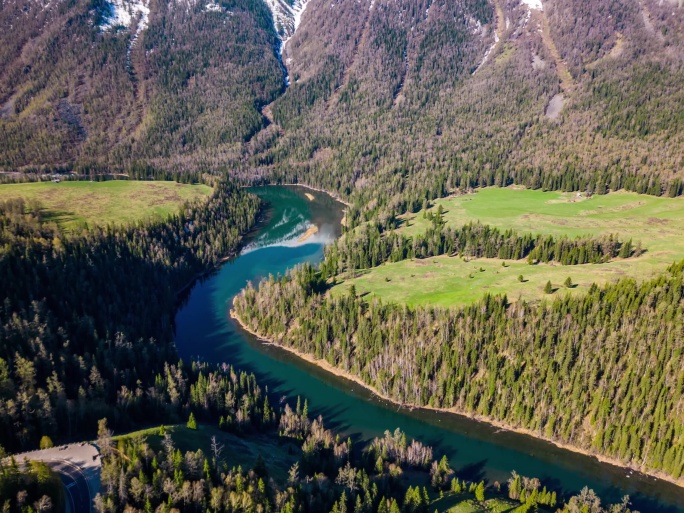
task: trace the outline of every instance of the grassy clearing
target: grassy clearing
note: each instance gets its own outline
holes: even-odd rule
[[[217,441],[225,446],[220,456],[229,467],[240,466],[245,470],[253,467],[259,454],[264,458],[270,476],[280,483],[284,483],[287,479],[288,470],[301,457],[301,449],[295,444],[285,439],[259,434],[250,434],[247,439],[222,431],[216,427],[200,423],[197,430],[192,430],[183,425],[168,426],[164,429],[171,435],[176,447],[183,452],[201,449],[206,456],[211,456],[211,437],[216,436]],[[159,426],[148,429],[134,432],[114,437],[114,440],[129,438],[140,436],[146,437],[151,448],[156,451],[160,450],[162,439]]]
[[[208,196],[212,189],[205,185],[189,185],[172,182],[112,181],[102,182],[68,181],[58,183],[48,182],[0,185],[0,201],[19,198],[38,201],[48,220],[52,220],[68,231],[83,225],[129,224],[143,219],[156,218],[163,218],[177,211],[182,203]]]
[[[641,241],[646,253],[638,258],[618,259],[606,264],[590,264],[578,266],[564,266],[557,264],[528,265],[525,260],[504,262],[497,259],[473,259],[469,261],[456,257],[443,256],[421,260],[411,260],[385,265],[359,273],[334,288],[333,293],[344,292],[353,283],[358,293],[375,295],[384,299],[413,305],[428,304],[443,306],[461,305],[478,300],[486,293],[507,295],[510,301],[522,299],[535,301],[549,296],[542,291],[549,280],[555,290],[553,295],[585,292],[592,283],[601,284],[627,276],[642,280],[661,272],[671,263],[684,257],[684,200],[655,197],[622,192],[588,198],[566,193],[494,188],[485,188],[473,194],[439,200],[430,209],[435,212],[440,204],[444,210],[444,220],[455,228],[473,220],[504,229],[512,228],[521,233],[530,232],[566,236],[617,234],[620,240]],[[420,213],[404,216],[401,232],[413,236],[428,229],[429,221]],[[569,289],[562,285],[569,276],[575,286]]]
[[[498,498],[487,499],[484,503],[480,503],[472,498],[472,494],[461,494],[457,495],[448,495],[430,505],[430,511],[434,509],[439,512],[448,513],[502,513],[512,511],[521,504],[508,499]]]

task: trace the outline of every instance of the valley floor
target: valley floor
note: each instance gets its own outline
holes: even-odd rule
[[[563,294],[583,294],[594,283],[600,285],[627,277],[642,281],[664,271],[667,266],[684,258],[684,240],[680,235],[684,230],[684,201],[679,198],[666,198],[620,192],[588,197],[584,194],[511,189],[487,188],[477,192],[438,200],[428,211],[434,214],[441,206],[445,223],[455,229],[471,221],[517,232],[570,237],[616,235],[621,242],[632,240],[633,244],[640,243],[645,251],[641,256],[624,259],[616,258],[604,264],[564,265],[554,263],[531,265],[525,260],[517,261],[449,256],[405,260],[343,275],[344,281],[333,289],[334,294],[345,293],[352,284],[359,294],[369,294],[385,300],[415,305],[457,306],[477,301],[487,293],[495,295],[506,294],[509,301],[525,300],[534,301]],[[424,232],[431,223],[420,213],[402,216],[403,224],[397,231],[406,235],[414,235]],[[550,295],[543,293],[547,280],[552,283],[554,293]],[[563,285],[568,277],[573,284],[569,287]]]
[[[206,185],[190,185],[167,181],[112,180],[103,182],[73,181],[26,183],[0,185],[0,202],[19,199],[30,202],[35,201],[42,210],[42,214],[47,220],[55,222],[68,232],[86,224],[90,226],[105,226],[109,224],[128,224],[153,218],[164,218],[177,212],[183,203],[208,197],[213,189]]]

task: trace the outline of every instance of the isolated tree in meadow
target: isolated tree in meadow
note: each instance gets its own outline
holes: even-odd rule
[[[213,463],[215,468],[218,468],[221,454],[224,448],[224,444],[218,442],[215,435],[211,437],[211,445],[210,445],[213,456]]]
[[[569,277],[568,276],[564,282],[564,286],[567,288],[572,288],[573,284],[571,278]]]
[[[548,280],[544,288],[544,293],[547,294],[552,294],[554,291],[553,286],[550,280]]]
[[[295,462],[292,466],[288,472],[288,482],[289,484],[294,486],[295,485],[299,482],[299,462]]]
[[[642,247],[641,241],[637,241],[634,251],[634,256],[637,257],[641,255],[644,251]]]

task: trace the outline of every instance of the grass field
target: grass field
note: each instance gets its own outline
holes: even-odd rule
[[[575,194],[501,188],[486,188],[471,194],[439,200],[430,208],[434,213],[440,204],[444,211],[444,219],[449,225],[457,227],[471,221],[477,221],[504,229],[511,228],[521,233],[528,232],[567,236],[617,234],[620,240],[640,241],[646,252],[638,258],[616,259],[610,263],[564,266],[554,263],[529,266],[525,260],[503,262],[497,259],[473,259],[469,261],[456,257],[443,256],[421,260],[410,260],[389,264],[358,273],[332,290],[338,294],[354,284],[358,293],[375,295],[384,299],[413,305],[428,304],[443,306],[461,305],[475,301],[486,293],[507,294],[509,300],[537,300],[549,296],[542,291],[549,280],[555,289],[554,295],[566,293],[583,293],[594,283],[601,284],[627,276],[642,280],[661,272],[671,263],[684,258],[684,200],[655,197],[624,192],[586,198]],[[425,231],[430,224],[420,213],[404,216],[401,231],[410,236]],[[569,289],[562,285],[568,276],[576,286]],[[524,282],[517,280],[522,274]]]
[[[450,496],[436,502],[431,505],[431,511],[434,506],[436,511],[447,513],[503,513],[510,512],[520,506],[520,504],[510,500],[501,498],[488,499],[483,503],[479,503],[471,498],[467,498],[465,493],[457,496]]]
[[[21,198],[28,200],[38,200],[47,219],[52,220],[68,231],[87,223],[88,225],[127,224],[143,219],[165,217],[178,211],[179,207],[185,202],[208,196],[212,189],[205,185],[188,185],[172,182],[123,181],[123,180],[100,182],[70,181],[57,183],[47,182],[0,185],[0,202],[10,199]]]
[[[250,434],[248,438],[242,438],[236,435],[220,430],[216,427],[205,424],[199,424],[197,430],[192,430],[183,425],[168,426],[164,428],[171,436],[176,447],[183,452],[201,449],[205,455],[211,457],[211,437],[216,436],[217,441],[224,446],[220,458],[231,468],[235,466],[242,466],[243,470],[252,469],[260,453],[269,471],[269,477],[273,477],[276,481],[282,484],[287,480],[289,468],[301,457],[301,451],[298,445],[287,440],[265,435]],[[159,427],[148,429],[114,437],[115,441],[124,438],[131,438],[137,436],[142,436],[146,437],[151,448],[155,451],[160,451],[162,439]]]

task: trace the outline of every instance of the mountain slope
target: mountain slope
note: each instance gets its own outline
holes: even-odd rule
[[[595,1],[451,1],[431,3],[423,0],[340,2],[311,0],[298,30],[285,47],[293,84],[272,106],[275,120],[285,129],[284,134],[263,157],[252,161],[255,166],[270,166],[269,170],[286,180],[303,179],[347,194],[355,191],[372,208],[378,190],[388,192],[387,203],[396,195],[419,198],[429,188],[513,181],[556,188],[630,187],[652,193],[682,174],[683,134],[682,10],[677,3],[629,0]]]
[[[165,2],[133,3],[117,0],[114,5],[102,0],[31,2],[8,1],[0,9],[0,23],[5,29],[0,36],[0,116],[0,166],[7,168],[94,162],[117,164],[136,159],[168,158],[222,145],[230,146],[246,139],[263,126],[259,106],[274,99],[283,86],[282,71],[274,51],[276,37],[268,10],[261,0],[222,2]]]
[[[228,166],[244,177],[307,181],[356,198],[370,214],[383,204],[393,213],[422,204],[422,197],[440,195],[455,187],[516,182],[538,187],[599,190],[624,186],[643,192],[681,194],[684,108],[684,29],[681,5],[673,0],[441,0],[271,0],[128,3],[87,0],[23,3],[11,0],[1,8],[0,102],[0,165],[5,171],[30,166],[126,169],[137,162],[179,172]]]

